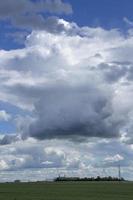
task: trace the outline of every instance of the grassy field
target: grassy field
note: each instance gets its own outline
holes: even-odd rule
[[[0,200],[133,200],[133,183],[127,183],[129,182],[121,183],[99,182],[61,182],[55,183],[8,183],[0,184]]]

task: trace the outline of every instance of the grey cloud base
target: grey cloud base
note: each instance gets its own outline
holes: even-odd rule
[[[121,127],[122,121],[117,119],[112,119],[112,109],[110,100],[111,96],[108,91],[107,91],[94,87],[91,82],[88,81],[86,84],[79,87],[77,86],[71,87],[66,84],[66,88],[62,88],[61,84],[56,88],[49,89],[49,91],[42,91],[43,95],[40,96],[40,100],[36,103],[35,107],[37,120],[36,120],[30,125],[29,130],[30,135],[39,139],[65,138],[72,138],[77,141],[86,137],[105,137],[110,138],[119,136],[119,128]]]

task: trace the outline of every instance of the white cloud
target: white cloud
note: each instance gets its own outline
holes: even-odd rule
[[[79,151],[74,149],[74,145],[73,143],[69,150],[69,147],[65,146],[64,147],[65,141],[61,142],[56,140],[54,141],[50,141],[38,142],[35,140],[29,139],[25,141],[18,141],[17,143],[6,145],[8,146],[1,146],[1,154],[0,158],[2,167],[3,166],[7,166],[4,168],[1,167],[1,170],[15,170],[20,169],[37,168],[58,168],[62,169],[63,168],[67,170],[68,169],[80,169],[80,166],[83,161],[81,160],[80,153]],[[71,145],[71,142],[66,144]],[[73,158],[70,156],[74,156]]]
[[[113,156],[109,156],[104,159],[105,161],[112,162],[116,162],[120,161],[124,159],[123,156],[122,156],[118,154],[117,154]]]
[[[124,17],[123,20],[124,22],[131,26],[133,26],[133,22],[126,17]]]
[[[29,173],[29,179],[33,180],[32,173],[34,174],[35,179],[41,179],[42,172],[47,177],[49,173],[51,177],[58,175],[60,173],[64,174],[85,176],[102,175],[103,168],[106,168],[106,175],[117,175],[118,160],[121,164],[126,175],[129,168],[131,169],[133,165],[130,161],[132,157],[132,146],[121,143],[125,142],[129,144],[133,142],[132,132],[133,112],[132,108],[133,88],[133,68],[132,47],[133,37],[129,29],[129,35],[125,36],[117,30],[105,30],[101,28],[79,27],[75,24],[61,20],[57,23],[63,23],[65,27],[64,31],[55,34],[44,31],[33,31],[27,38],[23,49],[12,50],[8,51],[0,50],[0,100],[11,104],[26,110],[26,114],[18,113],[13,121],[16,123],[17,131],[17,135],[7,135],[0,139],[0,144],[4,144],[0,147],[1,153],[0,157],[1,165],[1,170],[8,174],[7,170],[9,171],[13,180],[12,170],[20,170],[20,173],[27,181]],[[2,110],[1,115],[12,115]],[[5,120],[11,117],[1,117]],[[40,139],[37,142],[34,138]],[[31,168],[32,172],[27,171]],[[97,137],[102,139],[95,139]],[[37,174],[35,177],[35,170]],[[22,139],[28,139],[23,141]]]
[[[79,144],[64,140],[52,140],[38,141],[34,139],[30,138],[27,140],[3,146],[0,146],[0,160],[1,180],[12,181],[16,179],[27,180],[42,180],[51,178],[55,177],[59,175],[82,176],[80,177],[89,176],[98,176],[96,175],[105,176],[113,175],[111,176],[117,176],[118,172],[118,162],[122,163],[121,164],[122,172],[122,176],[126,177],[126,175],[132,168],[133,164],[131,159],[133,155],[133,151],[126,146],[125,144],[121,145],[117,142],[117,145],[114,141],[106,143],[102,142],[97,139],[95,139],[93,144],[88,142]],[[113,149],[115,152],[117,148],[117,152],[123,152],[123,154],[114,154]],[[104,168],[104,173],[102,172]]]
[[[0,51],[0,64],[1,68],[0,73],[0,79],[2,83],[0,87],[0,99],[29,110],[31,120],[24,120],[20,117],[18,121],[18,129],[22,134],[23,138],[30,136],[40,139],[53,138],[66,138],[73,139],[80,141],[85,137],[101,137],[105,138],[118,137],[125,132],[125,126],[129,130],[131,126],[132,118],[132,102],[131,100],[133,95],[132,90],[132,73],[133,69],[132,50],[132,43],[133,39],[132,35],[124,36],[117,29],[109,30],[105,30],[101,28],[79,27],[75,24],[59,20],[59,23],[64,23],[66,28],[64,32],[55,34],[44,31],[34,31],[28,36],[23,49],[7,51]],[[30,122],[25,126],[25,121]]]
[[[8,165],[7,164],[4,160],[0,160],[0,170],[4,170],[8,169]]]
[[[0,110],[0,121],[9,121],[11,119],[11,115],[4,110]]]

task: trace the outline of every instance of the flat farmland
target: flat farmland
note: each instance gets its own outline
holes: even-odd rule
[[[43,182],[39,182],[37,183],[1,183],[0,186],[0,200],[133,200],[133,183],[131,182],[78,182],[47,182],[41,183]]]

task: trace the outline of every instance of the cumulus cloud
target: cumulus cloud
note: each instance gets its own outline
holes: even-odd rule
[[[126,162],[123,156],[119,154],[116,154],[116,155],[104,157],[106,158],[104,159],[102,165],[104,165],[102,166],[106,168],[113,167],[118,167],[120,164],[123,168],[124,167],[132,164],[128,163],[130,162],[126,160]]]
[[[1,146],[0,166],[0,170],[13,170],[24,169],[33,168],[31,169],[38,168],[44,168],[49,169],[53,168],[53,169],[57,168],[69,170],[72,169],[80,169],[82,165],[81,165],[83,161],[80,161],[80,155],[78,151],[74,149],[74,147],[72,144],[71,151],[67,146],[63,148],[62,141],[60,144],[60,142],[56,140],[51,142],[47,141],[40,143],[39,143],[35,140],[29,139],[26,141],[19,141],[18,143],[10,144],[7,146]],[[74,158],[71,157],[71,153],[73,153]],[[58,143],[59,147],[56,147]],[[65,144],[65,140],[63,143]],[[70,145],[69,142],[68,145]]]
[[[43,13],[55,15],[54,14],[58,15],[63,14],[71,14],[72,12],[72,8],[70,4],[68,3],[63,2],[60,0],[41,0],[37,1],[25,0],[20,0],[19,2],[16,0],[6,0],[1,2],[0,7],[0,19],[2,20],[6,20],[12,24],[13,25],[22,28],[26,28],[31,30],[34,29],[44,29],[50,31],[54,30],[54,29],[58,32],[61,27],[57,22],[57,17],[45,18],[43,14],[45,14]]]
[[[132,133],[133,129],[133,83],[133,58],[132,54],[133,50],[133,30],[129,29],[125,35],[116,29],[106,30],[100,27],[93,28],[89,27],[80,27],[74,22],[71,23],[57,17],[63,14],[72,14],[72,9],[71,5],[60,0],[41,0],[37,1],[25,0],[6,0],[0,3],[0,20],[5,20],[15,27],[26,30],[22,32],[10,33],[10,37],[25,44],[24,49],[9,50],[11,51],[0,50],[0,101],[5,102],[8,109],[9,113],[1,105],[0,116],[0,122],[6,121],[7,122],[12,118],[11,123],[15,123],[16,127],[16,133],[5,135],[0,137],[0,160],[1,180],[12,180],[16,179],[31,180],[40,180],[61,174],[81,176],[88,176],[103,175],[103,167],[106,171],[106,175],[118,176],[118,162],[123,168],[122,175],[130,178],[129,170],[132,172],[132,158],[133,154],[132,149],[133,137]],[[124,17],[124,21],[132,27],[132,21]],[[19,108],[17,113],[14,108]],[[18,173],[14,174],[15,169]],[[28,171],[29,168],[33,170]]]
[[[9,121],[11,119],[11,115],[4,110],[0,110],[0,121]]]
[[[127,175],[132,168],[133,165],[132,160],[133,153],[132,149],[124,144],[120,144],[119,141],[114,140],[108,141],[96,139],[96,138],[90,142],[79,143],[79,144],[64,140],[48,140],[38,141],[32,138],[27,139],[29,140],[19,141],[17,143],[9,144],[5,146],[0,146],[0,150],[1,152],[0,157],[0,161],[1,181],[12,181],[16,179],[25,180],[43,180],[56,177],[60,174],[60,175],[85,177],[86,176],[98,176],[96,175],[105,176],[110,176],[108,175],[117,176],[118,174],[118,165],[120,161],[122,172],[122,176],[127,178]],[[132,178],[131,174],[129,177]]]
[[[8,169],[8,165],[7,164],[4,160],[0,160],[0,170],[3,170]]]
[[[20,135],[12,134],[10,135],[6,135],[1,138],[3,139],[0,139],[0,145],[7,145],[21,140],[21,136]]]
[[[133,38],[131,34],[126,37],[116,29],[109,30],[105,30],[99,27],[95,28],[85,27],[78,27],[75,23],[70,23],[60,19],[57,21],[65,26],[65,31],[58,33],[49,33],[45,31],[33,31],[27,38],[25,42],[25,48],[16,50],[6,51],[0,50],[0,58],[1,56],[0,64],[1,68],[0,73],[1,87],[0,85],[1,100],[7,101],[29,111],[30,116],[28,120],[18,120],[18,129],[23,138],[32,137],[39,139],[66,138],[81,141],[89,137],[99,137],[104,138],[121,137],[125,132],[131,139],[132,109],[132,75],[133,63],[131,51]]]
[[[121,155],[117,154],[113,156],[109,156],[104,159],[106,161],[113,162],[117,162],[124,159]]]

